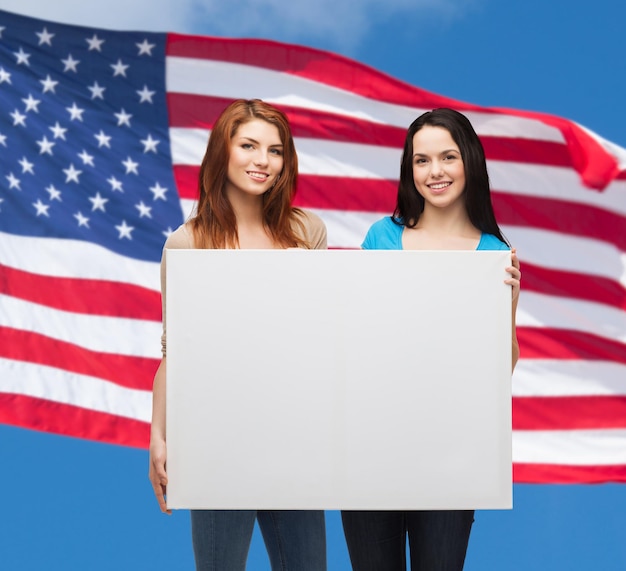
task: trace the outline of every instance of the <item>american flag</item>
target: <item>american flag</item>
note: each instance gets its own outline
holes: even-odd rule
[[[327,224],[330,248],[358,248],[370,224],[393,211],[403,136],[410,122],[425,110],[448,105],[468,115],[486,147],[498,222],[520,255],[524,277],[517,318],[521,357],[513,378],[513,448],[515,481],[545,483],[626,481],[626,151],[567,119],[531,112],[480,107],[430,93],[392,78],[359,63],[331,53],[268,41],[115,31],[64,25],[0,12],[0,423],[142,448],[148,444],[152,380],[160,355],[159,261],[164,238],[193,211],[198,170],[212,124],[223,108],[235,98],[260,98],[285,110],[292,124],[301,168],[296,204],[317,212]]]

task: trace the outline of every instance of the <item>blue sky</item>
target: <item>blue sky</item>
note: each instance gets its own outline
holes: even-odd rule
[[[113,28],[181,32],[234,37],[261,37],[302,44],[341,53],[404,81],[439,94],[474,104],[546,112],[571,119],[626,148],[626,40],[623,33],[626,5],[607,0],[593,2],[470,0],[321,0],[316,3],[299,0],[233,0],[229,2],[189,0],[114,0],[86,2],[78,0],[0,0],[1,9],[64,22]],[[188,514],[180,511],[169,517],[159,514],[147,477],[147,452],[0,426],[0,449],[3,516],[0,521],[0,568],[12,570],[73,569],[192,569]],[[617,485],[581,486],[543,486],[517,485],[514,489],[514,510],[477,513],[466,564],[466,571],[590,570],[614,571],[626,569],[626,487]],[[337,512],[327,514],[330,570],[350,569]],[[250,569],[269,569],[258,532],[251,548]]]

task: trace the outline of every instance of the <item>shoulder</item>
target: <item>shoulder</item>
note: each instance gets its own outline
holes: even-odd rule
[[[301,209],[294,209],[294,217],[297,222],[295,230],[298,231],[298,226],[300,226],[304,234],[302,237],[311,249],[327,249],[327,230],[324,222],[319,216],[312,212]]]
[[[169,235],[164,245],[164,249],[191,249],[194,247],[192,233],[191,229],[187,223],[184,223]]]
[[[372,224],[367,233],[362,245],[362,249],[397,249],[401,247],[400,243],[403,226],[394,222],[391,216],[386,216]]]
[[[505,243],[495,236],[484,232],[481,236],[479,244],[476,250],[510,250],[510,247]]]

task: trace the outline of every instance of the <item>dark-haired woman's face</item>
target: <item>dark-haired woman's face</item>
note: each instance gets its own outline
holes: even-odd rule
[[[464,165],[459,148],[448,130],[441,127],[425,125],[413,136],[413,145],[412,168],[415,187],[425,200],[425,207],[448,208],[457,205],[464,205],[462,198],[465,188],[466,179]]]
[[[240,194],[252,196],[261,196],[274,185],[284,166],[283,146],[278,129],[275,125],[260,119],[253,119],[240,125],[231,141],[226,190],[228,196],[233,200],[235,194]]]

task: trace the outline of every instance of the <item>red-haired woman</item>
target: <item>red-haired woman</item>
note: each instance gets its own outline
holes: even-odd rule
[[[196,215],[172,233],[163,248],[260,249],[301,248],[326,249],[326,229],[321,219],[311,213],[292,207],[298,170],[297,157],[289,123],[281,111],[260,100],[236,100],[224,110],[214,125],[200,169],[199,182],[199,200]],[[326,548],[324,514],[320,511],[263,511],[191,510],[192,540],[197,570],[245,570],[254,523],[258,520],[273,569],[322,571],[326,569]],[[167,512],[165,500],[166,489],[165,394],[166,349],[165,334],[165,265],[163,256],[161,270],[164,322],[162,342],[163,358],[154,378],[149,476],[161,510]]]

